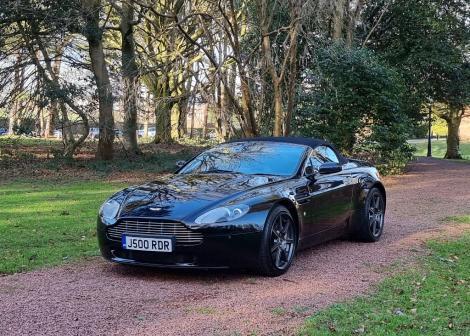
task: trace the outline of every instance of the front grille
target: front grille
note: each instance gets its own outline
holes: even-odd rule
[[[171,237],[175,237],[176,241],[176,245],[182,246],[195,245],[202,243],[203,238],[202,233],[194,232],[189,229],[180,222],[171,222],[148,220],[124,220],[113,226],[108,228],[107,233],[108,237],[112,240],[120,241],[122,233],[129,234],[142,234],[165,237],[166,236]]]

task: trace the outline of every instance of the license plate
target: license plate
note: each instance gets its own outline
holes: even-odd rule
[[[161,252],[173,252],[173,240],[170,238],[164,238],[142,237],[130,236],[126,235],[122,235],[122,248],[130,250],[146,251]]]

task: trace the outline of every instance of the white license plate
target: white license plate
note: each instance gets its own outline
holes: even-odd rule
[[[173,240],[169,238],[138,237],[134,236],[122,235],[122,248],[130,250],[146,251],[161,252],[173,252]]]

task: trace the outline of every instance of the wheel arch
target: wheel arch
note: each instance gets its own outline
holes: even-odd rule
[[[372,185],[372,188],[377,188],[381,193],[383,197],[384,201],[384,210],[386,209],[387,201],[386,195],[386,191],[384,186],[381,182],[377,181]]]
[[[297,236],[297,240],[299,240],[300,236],[300,222],[299,217],[297,211],[297,209],[294,204],[291,200],[286,198],[283,198],[278,200],[278,201],[274,203],[272,208],[279,205],[283,206],[288,209],[294,221],[294,223],[296,230]]]

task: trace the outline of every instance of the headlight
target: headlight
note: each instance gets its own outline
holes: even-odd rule
[[[249,210],[249,205],[239,204],[241,205],[227,206],[221,207],[213,209],[207,212],[196,218],[195,223],[199,225],[208,224],[218,223],[223,222],[234,220],[239,218],[246,214]]]
[[[119,211],[120,207],[120,203],[114,200],[109,200],[103,204],[100,209],[100,216],[107,221],[111,221],[115,219]]]

